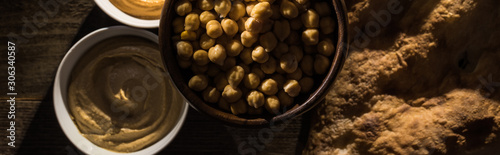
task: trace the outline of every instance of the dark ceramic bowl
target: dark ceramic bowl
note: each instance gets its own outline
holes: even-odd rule
[[[295,117],[299,116],[308,111],[318,104],[326,95],[330,86],[331,86],[342,67],[347,55],[348,43],[346,10],[345,5],[343,0],[335,0],[329,1],[333,8],[338,25],[336,27],[336,34],[331,38],[336,44],[336,49],[333,55],[328,58],[331,60],[331,65],[327,74],[322,76],[314,77],[316,84],[312,93],[308,94],[302,94],[295,98],[295,102],[296,106],[278,115],[246,116],[237,116],[218,108],[216,104],[210,104],[205,102],[198,93],[190,89],[187,84],[189,80],[189,73],[179,67],[176,57],[176,51],[171,40],[173,32],[172,23],[173,19],[177,16],[175,12],[174,7],[176,0],[166,0],[164,5],[159,28],[159,40],[160,48],[166,68],[173,80],[175,85],[190,103],[192,107],[198,111],[223,122],[227,125],[245,127],[262,127],[285,122]]]

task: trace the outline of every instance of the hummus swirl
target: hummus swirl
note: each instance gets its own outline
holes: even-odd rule
[[[164,0],[110,0],[111,3],[120,10],[124,12],[125,13],[138,18],[151,20],[154,19],[159,19],[161,15],[162,8],[164,3]]]
[[[101,147],[118,152],[132,152],[140,150],[155,143],[165,136],[174,127],[178,120],[182,109],[181,98],[172,86],[163,66],[157,44],[143,38],[128,36],[119,36],[102,41],[90,49],[77,64],[73,70],[68,93],[68,103],[70,113],[81,134],[93,143]]]

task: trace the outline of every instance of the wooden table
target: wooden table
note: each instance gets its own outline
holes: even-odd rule
[[[56,118],[52,97],[52,91],[54,79],[58,65],[72,44],[88,33],[99,28],[114,25],[123,25],[109,17],[90,0],[10,0],[1,2],[0,27],[1,42],[0,79],[0,125],[1,133],[0,154],[80,154],[76,148],[63,133]],[[197,112],[190,108],[185,122],[180,132],[171,144],[160,153],[177,154],[238,154],[238,145],[250,142],[262,129],[244,129],[225,126],[219,122]],[[253,147],[258,154],[300,154],[307,140],[309,125],[309,117],[307,114],[301,117],[293,119],[284,130],[273,134],[272,141],[263,147]],[[10,106],[7,101],[10,96],[6,95],[9,91],[7,87],[7,41],[14,41],[17,51],[15,65],[16,69],[15,92],[17,92],[15,109],[16,137],[15,148],[8,146],[8,133],[6,129],[10,127],[10,121],[7,117]],[[152,28],[151,32],[158,32]]]

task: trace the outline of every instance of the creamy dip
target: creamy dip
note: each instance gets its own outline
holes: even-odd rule
[[[146,19],[159,19],[161,15],[162,8],[164,3],[164,0],[110,0],[111,3],[120,10],[126,13],[137,18]]]
[[[165,136],[175,125],[179,119],[182,108],[182,100],[177,91],[173,90],[172,84],[165,72],[161,59],[160,52],[156,43],[142,38],[130,36],[119,36],[102,41],[90,49],[76,65],[72,72],[68,95],[68,103],[70,113],[81,134],[93,143],[103,148],[118,152],[132,152],[140,150],[155,143]]]

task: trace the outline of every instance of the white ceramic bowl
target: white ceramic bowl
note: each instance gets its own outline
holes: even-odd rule
[[[140,19],[129,15],[120,10],[116,7],[108,0],[94,0],[97,5],[108,15],[114,19],[122,23],[133,27],[144,28],[157,28],[159,25],[159,19],[151,20]]]
[[[87,35],[74,44],[65,56],[59,66],[55,79],[53,97],[55,110],[58,121],[64,133],[75,146],[86,154],[103,154],[107,155],[120,154],[136,155],[145,154],[153,154],[159,151],[169,144],[172,141],[179,131],[185,119],[187,113],[188,107],[187,101],[173,84],[171,89],[175,89],[173,95],[179,95],[179,97],[183,99],[181,103],[171,103],[174,104],[183,104],[181,112],[176,124],[166,136],[150,146],[138,151],[129,153],[121,153],[113,152],[98,146],[90,142],[89,140],[82,136],[77,127],[70,117],[69,111],[67,108],[67,96],[69,80],[72,69],[86,51],[97,43],[105,39],[117,36],[128,35],[142,37],[158,43],[158,36],[148,31],[122,26],[115,26],[113,27],[101,28]],[[170,75],[167,73],[165,78],[171,79]]]

